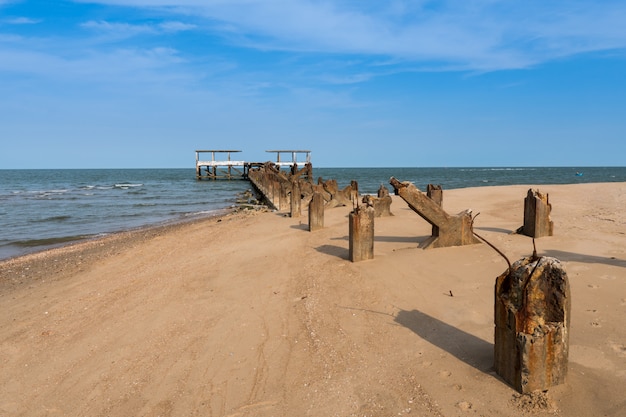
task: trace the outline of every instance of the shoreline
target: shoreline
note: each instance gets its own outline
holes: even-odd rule
[[[67,272],[79,270],[88,266],[98,260],[118,254],[122,251],[140,245],[150,239],[192,226],[212,222],[220,222],[225,219],[234,217],[249,210],[237,207],[214,210],[212,214],[202,215],[198,217],[177,219],[99,235],[60,244],[7,258],[0,259],[0,291],[6,286],[14,286],[20,284],[48,269],[48,264],[50,263],[56,267],[49,272]],[[17,275],[12,278],[9,283],[8,274]]]

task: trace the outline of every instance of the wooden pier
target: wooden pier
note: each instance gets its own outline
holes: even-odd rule
[[[230,154],[242,152],[239,150],[196,150],[196,177],[198,180],[207,179],[248,179],[248,175],[250,168],[258,167],[262,166],[265,162],[249,162],[241,160],[233,160]],[[301,165],[310,164],[310,150],[269,150],[265,152],[276,154],[276,162],[271,162],[280,169],[284,167],[289,167],[292,171],[296,170],[299,162],[297,158],[299,154],[305,154],[305,160],[300,162]],[[281,154],[291,154],[291,161],[281,159]],[[207,158],[202,158],[203,154],[210,154],[210,160]]]

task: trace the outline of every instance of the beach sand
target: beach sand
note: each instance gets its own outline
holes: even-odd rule
[[[598,416],[626,416],[626,183],[533,186],[551,197],[554,236],[536,239],[538,253],[562,260],[570,280],[572,302],[568,382],[532,396],[520,396],[493,372],[494,279],[506,270],[506,261],[486,244],[423,250],[417,245],[431,235],[431,227],[395,195],[391,209],[395,216],[375,219],[375,259],[356,263],[348,261],[348,206],[326,210],[324,229],[312,233],[307,230],[307,213],[296,219],[274,212],[240,212],[186,224],[122,233],[94,241],[0,262],[0,416],[517,416],[521,415]],[[444,190],[444,210],[453,214],[469,208],[478,215],[474,229],[514,260],[532,254],[532,239],[512,233],[523,223],[523,200],[530,185]]]

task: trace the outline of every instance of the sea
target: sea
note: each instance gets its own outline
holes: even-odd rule
[[[250,182],[243,180],[196,180],[194,168],[175,169],[63,169],[41,170],[0,170],[0,260],[14,257],[112,233],[144,227],[217,215],[237,206],[251,190]],[[410,181],[424,191],[427,184],[440,184],[444,190],[471,187],[524,184],[528,185],[612,182],[626,182],[626,167],[552,167],[382,168],[313,168],[313,178],[336,179],[341,189],[350,184],[351,179],[357,181],[361,194],[375,194],[382,184],[392,191],[388,181],[392,176],[401,181]]]

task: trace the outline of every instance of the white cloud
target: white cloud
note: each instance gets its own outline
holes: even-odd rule
[[[393,57],[416,62],[436,63],[469,69],[494,69],[523,67],[554,58],[585,52],[626,47],[626,2],[615,0],[598,1],[590,0],[555,0],[548,2],[537,0],[469,0],[461,2],[449,0],[412,2],[399,0],[384,2],[364,0],[360,2],[292,0],[99,0],[101,4],[138,7],[162,7],[166,11],[177,14],[183,13],[208,18],[207,25],[245,46],[254,48],[310,52],[364,54]]]
[[[187,24],[182,22],[174,21],[169,21],[158,24],[158,27],[166,32],[176,32],[189,31],[195,29],[197,25]]]
[[[170,33],[193,30],[196,26],[177,21],[167,21],[152,25],[144,24],[140,25],[125,23],[102,21],[104,20],[96,21],[91,20],[81,24],[81,27],[101,33],[116,35],[120,37],[130,37],[142,34],[157,34],[166,32]]]
[[[91,20],[81,24],[81,27],[101,33],[112,34],[122,37],[131,37],[140,34],[151,33],[155,33],[156,31],[154,27],[147,25],[136,25],[124,23],[113,23],[105,21],[95,21]]]
[[[17,17],[13,18],[5,19],[4,22],[9,24],[18,25],[23,25],[36,24],[41,23],[42,19],[34,19],[26,17]]]

